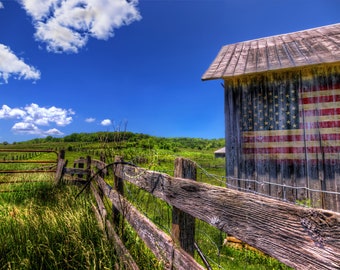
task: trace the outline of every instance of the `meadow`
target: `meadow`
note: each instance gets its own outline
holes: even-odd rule
[[[81,187],[72,185],[54,185],[52,174],[34,174],[4,175],[0,174],[0,220],[0,269],[120,269],[121,265],[115,251],[98,224],[92,210],[94,202],[90,192],[82,192],[76,199]],[[66,150],[66,158],[70,164],[81,156],[104,157],[109,164],[117,154],[132,163],[151,170],[160,171],[172,175],[174,168],[174,159],[179,156],[189,158],[198,164],[197,180],[223,186],[224,166],[226,160],[214,158],[213,152],[224,145],[224,139],[170,138],[159,138],[147,135],[127,132],[104,132],[96,133],[72,134],[63,138],[47,138],[11,144],[3,143],[1,149],[41,149]],[[196,224],[196,241],[210,263],[212,269],[289,269],[288,267],[258,251],[251,250],[243,246],[237,248],[224,244],[227,235],[197,219]],[[134,205],[156,224],[166,232],[170,232],[171,221],[170,206],[141,190],[125,183],[125,194]],[[141,269],[163,269],[163,265],[158,262],[128,224],[123,224],[124,230],[119,230],[120,236]],[[7,159],[55,159],[55,153],[43,153],[25,156],[26,155],[13,152]],[[12,168],[18,168],[19,164],[11,164]],[[195,258],[201,263],[199,256],[195,253]]]
[[[24,192],[12,190],[12,192],[3,193],[0,197],[0,217],[1,221],[0,230],[0,269],[113,269],[116,255],[105,238],[93,216],[91,205],[92,197],[88,194],[83,194],[78,200],[74,199],[77,189],[71,186],[55,187],[52,181],[50,183],[32,184],[31,190],[27,191],[27,184]]]

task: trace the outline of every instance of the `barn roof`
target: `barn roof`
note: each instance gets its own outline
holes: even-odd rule
[[[222,47],[217,56],[203,76],[202,80],[218,79],[230,77],[274,70],[314,65],[325,63],[340,62],[340,23],[320,27],[286,34],[273,36],[227,45]]]
[[[225,153],[226,152],[226,148],[224,147],[221,148],[213,152],[216,154]]]

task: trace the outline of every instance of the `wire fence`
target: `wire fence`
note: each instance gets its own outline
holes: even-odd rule
[[[199,169],[201,175],[204,174],[205,178],[209,179],[208,183],[213,181],[218,185],[237,190],[271,198],[280,200],[286,202],[296,204],[307,207],[314,207],[310,199],[307,198],[303,200],[296,199],[292,200],[287,196],[288,190],[292,193],[297,193],[303,190],[305,194],[309,194],[309,197],[313,197],[313,194],[317,194],[328,195],[336,196],[337,200],[340,200],[340,191],[325,190],[316,189],[306,186],[295,186],[283,183],[272,182],[246,178],[248,179],[222,176],[211,173],[201,165],[197,164],[197,168]],[[273,186],[274,187],[281,190],[280,196],[268,194],[268,192],[260,192],[263,190],[273,190]],[[257,190],[253,187],[257,185]],[[199,179],[203,179],[202,175]],[[340,186],[336,189],[340,190]],[[317,197],[322,197],[320,196],[314,196]]]
[[[172,217],[172,206],[161,200],[154,197],[149,193],[137,188],[127,183],[125,185],[125,195],[131,203],[135,205],[141,213],[142,213],[161,229],[169,235],[171,235]],[[224,267],[221,263],[226,256],[222,250],[228,248],[222,245],[225,243],[226,234],[204,222],[196,219],[195,238],[196,248],[199,248],[201,254],[205,259],[209,266],[207,269],[231,269],[225,265]],[[195,260],[201,260],[198,255]]]
[[[262,195],[266,195],[261,193],[254,191],[249,188],[244,188],[230,184],[228,181],[229,180],[241,181],[248,184],[250,183],[254,183],[259,185],[260,186],[264,186],[264,185],[280,187],[284,189],[288,188],[298,190],[304,190],[310,192],[315,192],[327,194],[340,195],[340,192],[333,191],[321,190],[314,189],[304,186],[293,186],[285,184],[274,183],[265,181],[260,181],[252,179],[246,179],[230,177],[225,177],[226,181],[226,186],[232,188],[237,189],[248,192],[252,192],[256,194]],[[284,195],[283,200],[285,201],[287,200]],[[275,198],[277,197],[269,196],[268,194],[269,197]]]
[[[246,261],[253,264],[262,260],[262,255],[259,251],[250,252],[242,242],[238,248],[242,251],[237,252],[233,251],[229,248],[227,239],[228,235],[202,221],[196,220],[196,226],[195,241],[202,252],[212,269],[233,269],[230,262],[235,261],[236,264],[242,261]],[[204,182],[238,190],[289,202],[301,204],[301,202],[295,202],[289,201],[284,191],[282,198],[262,193],[256,190],[252,189],[252,185],[257,185],[261,187],[266,186],[273,186],[278,187],[284,190],[288,189],[301,190],[312,193],[313,192],[326,194],[340,196],[340,192],[334,191],[324,191],[302,186],[302,187],[251,179],[242,179],[223,176],[224,168],[220,168],[221,175],[210,172],[217,168],[215,165],[208,168],[203,165],[196,163],[197,169],[197,181]],[[146,216],[164,231],[171,236],[172,212],[172,207],[168,204],[156,198],[151,194],[133,186],[132,184],[126,183],[125,188],[125,196]],[[171,174],[172,171],[163,170],[163,172]],[[303,204],[309,206],[308,201]],[[271,269],[279,269],[272,266]],[[244,183],[237,185],[233,183]],[[264,260],[275,260],[267,258]],[[280,269],[287,269],[280,266]]]
[[[265,181],[261,181],[254,179],[246,179],[231,177],[227,177],[223,175],[219,175],[209,172],[209,170],[200,164],[196,163],[200,180],[203,182],[213,183],[217,185],[236,190],[250,193],[271,198],[293,204],[305,207],[314,207],[313,203],[310,199],[302,200],[297,199],[292,201],[287,195],[288,191],[297,193],[300,191],[304,191],[304,193],[309,194],[309,198],[313,197],[313,193],[332,196],[336,197],[335,201],[339,204],[340,196],[340,187],[336,187],[338,190],[325,190],[317,189],[305,186],[295,186],[284,183],[280,183]],[[210,246],[210,250],[215,250],[215,256],[209,256],[208,252],[207,258],[212,266],[216,269],[229,269],[224,267],[222,262],[226,259],[234,259],[235,255],[229,255],[233,253],[226,253],[225,244],[228,243],[227,239],[228,235],[223,236],[222,232],[216,233],[212,238],[213,233],[207,233],[205,225],[203,230],[199,229],[197,235],[200,239],[205,239],[206,245]],[[238,255],[240,260],[244,259],[247,260],[254,255],[244,250],[245,244],[243,242],[237,247],[242,249],[243,253]],[[276,196],[260,191],[263,190],[267,190],[274,189],[274,186],[278,191],[278,189],[282,190],[282,196]],[[258,190],[254,190],[254,186],[258,186]],[[314,197],[320,197],[319,195]]]
[[[241,265],[253,265],[254,269],[266,269],[265,266],[261,268],[256,268],[259,264],[270,265],[275,265],[270,269],[291,269],[270,257],[240,241],[236,244],[228,240],[230,236],[223,232],[201,220],[196,220],[195,233],[195,239],[196,251],[198,248],[206,262],[204,264],[201,257],[197,255],[198,251],[196,252],[195,259],[205,265],[207,269],[243,269]],[[136,206],[138,210],[142,213],[161,229],[169,235],[171,235],[172,217],[172,206],[139,188],[136,188],[133,184],[125,183],[125,195],[132,204]],[[196,163],[197,167],[197,181],[204,182],[226,187],[226,177],[209,172],[209,170]],[[162,171],[165,173],[174,173],[170,171]]]
[[[196,162],[197,174],[197,181],[203,182],[211,184],[251,193],[305,206],[307,207],[311,206],[309,201],[291,201],[287,194],[288,189],[297,191],[302,190],[308,193],[321,193],[340,197],[340,192],[334,191],[325,191],[304,186],[296,186],[253,179],[243,179],[225,176],[225,167],[221,166],[222,162],[214,162],[209,165],[209,161],[200,160],[204,165]],[[208,269],[231,269],[232,262],[239,264],[246,260],[249,264],[255,264],[263,260],[271,261],[270,264],[273,264],[274,259],[265,257],[258,251],[253,251],[247,248],[246,243],[238,243],[237,247],[230,247],[231,243],[227,240],[229,236],[225,233],[210,225],[200,220],[196,220],[195,239],[196,249],[200,251],[204,259],[209,265]],[[171,236],[172,216],[172,206],[161,200],[156,198],[151,194],[133,186],[132,184],[125,183],[125,195],[132,204],[136,206],[138,210],[151,220],[161,229]],[[157,157],[149,160],[153,160],[149,165],[151,170],[161,171],[170,175],[174,172],[166,169],[160,170],[156,169],[160,158]],[[267,188],[274,187],[282,190],[282,196],[278,197],[261,191]],[[202,260],[202,258],[196,255],[196,260]],[[280,265],[280,269],[284,269]]]

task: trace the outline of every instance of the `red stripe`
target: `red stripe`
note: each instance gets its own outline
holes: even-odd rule
[[[340,115],[340,108],[337,108],[340,101],[340,84],[335,85],[315,86],[308,89],[300,90],[301,93],[306,93],[305,97],[299,99],[299,106],[300,122],[306,117],[312,116],[309,123],[300,123],[300,130],[298,135],[288,135],[288,129],[286,135],[264,135],[267,134],[275,134],[275,130],[267,133],[259,132],[251,132],[252,136],[242,136],[243,143],[250,143],[250,147],[242,146],[242,153],[248,155],[254,155],[257,163],[259,160],[277,159],[277,155],[281,155],[278,161],[283,162],[305,163],[306,161],[300,158],[302,154],[318,154],[321,159],[323,154],[335,154],[340,153],[340,134],[320,134],[318,129],[340,127],[340,121],[334,119],[336,115]],[[322,92],[327,90],[333,90],[334,95],[318,96],[312,97],[308,97],[308,92]],[[308,141],[327,141],[332,146],[308,146]],[[334,157],[326,156],[327,164],[340,163],[339,159]],[[312,122],[317,120],[317,116],[329,116],[329,120],[320,122]],[[303,105],[314,104],[316,108],[312,110],[304,110]],[[306,147],[294,147],[294,142],[302,142],[306,141]],[[328,104],[336,108],[324,108],[323,103],[329,103],[334,101],[334,104]],[[290,146],[284,147],[280,146],[280,142],[291,142]],[[312,159],[308,158],[308,163],[313,163],[317,164],[318,159]],[[313,129],[314,134],[304,134],[303,128],[310,132]],[[284,154],[290,154],[290,158]]]
[[[323,160],[317,159],[310,159],[310,157],[307,161],[307,163],[305,159],[282,159],[276,160],[275,158],[275,162],[276,164],[280,163],[283,164],[285,163],[297,165],[306,164],[315,165],[321,162],[326,165],[337,166],[339,166],[340,165],[340,161],[337,159],[327,159]],[[256,162],[257,164],[261,164],[262,161],[264,164],[268,164],[268,158],[266,158],[256,157]]]
[[[331,115],[329,116],[336,115],[340,115],[340,108],[333,108],[329,109],[320,109],[308,110],[304,110],[302,111],[304,112],[300,112],[300,117],[302,117],[302,113],[303,113],[304,116],[326,116]]]
[[[265,148],[244,148],[243,151],[244,154],[291,154],[308,153],[312,154],[313,153],[338,153],[340,150],[340,146],[327,146],[325,147],[285,147]]]
[[[306,140],[311,141],[320,141],[318,140],[325,141],[340,140],[340,134],[306,134],[305,137]],[[302,138],[301,140],[303,140]]]
[[[314,122],[301,124],[300,122],[300,128],[306,127],[304,128],[307,130],[314,129],[325,128],[340,127],[340,121],[325,121],[321,122]]]
[[[321,96],[313,97],[301,98],[302,105],[303,104],[311,104],[318,103],[335,102],[339,102],[340,100],[340,95],[333,95],[329,96]]]
[[[243,136],[243,142],[246,143],[258,143],[267,142],[265,143],[272,142],[283,142],[302,141],[306,140],[311,141],[319,141],[320,139],[323,141],[340,140],[340,134],[307,134],[305,135],[293,135],[263,136]],[[302,130],[301,133],[303,132]]]

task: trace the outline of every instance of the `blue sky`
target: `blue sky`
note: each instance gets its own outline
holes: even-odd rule
[[[274,35],[297,31],[340,22],[340,0],[332,0],[165,0],[0,0],[0,141],[14,142],[47,136],[63,136],[76,132],[89,132],[123,130],[165,137],[224,138],[224,92],[219,80],[202,82],[201,77],[223,45]]]

